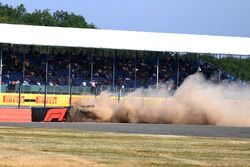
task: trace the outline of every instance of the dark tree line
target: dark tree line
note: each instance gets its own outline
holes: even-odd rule
[[[238,57],[228,56],[228,55],[219,59],[212,56],[208,56],[203,55],[202,57],[201,55],[201,59],[206,62],[209,62],[216,65],[226,71],[241,79],[246,81],[250,81],[250,57],[246,56],[242,56],[242,58]]]
[[[31,13],[28,12],[23,4],[20,5],[15,8],[6,4],[6,5],[0,3],[0,23],[21,24],[32,25],[53,26],[66,27],[87,28],[96,28],[94,24],[90,23],[92,24],[87,23],[84,17],[76,14],[61,10],[57,10],[56,12],[52,13],[48,9],[42,10],[37,10],[37,9]]]

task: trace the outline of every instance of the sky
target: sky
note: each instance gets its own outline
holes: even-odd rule
[[[28,11],[31,12],[35,9],[49,9],[53,12],[57,10],[64,10],[84,16],[88,23],[92,23],[101,29],[128,30],[136,31],[159,32],[174,33],[197,34],[211,35],[228,36],[233,36],[250,37],[250,0],[0,0],[1,3],[16,6],[23,3]]]

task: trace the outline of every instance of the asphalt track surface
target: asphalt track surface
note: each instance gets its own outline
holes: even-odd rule
[[[0,126],[22,127],[29,128],[49,128],[64,129],[68,129],[84,131],[112,132],[122,133],[141,134],[165,135],[195,136],[214,137],[244,138],[250,138],[250,127],[229,127],[209,125],[186,125],[164,124],[138,124],[116,123],[86,123],[88,122],[82,123],[65,123],[67,122],[58,123],[54,122],[50,123],[41,122],[23,123],[6,123],[0,122]]]

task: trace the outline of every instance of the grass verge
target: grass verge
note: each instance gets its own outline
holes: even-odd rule
[[[42,129],[26,128],[0,127],[0,166],[24,166],[31,167],[35,166],[39,167],[44,166],[91,166],[102,167],[110,166],[114,167],[119,166],[147,166],[151,167],[156,166],[250,166],[250,139],[244,139],[216,138],[171,136],[161,136],[128,134],[106,133],[56,129]]]

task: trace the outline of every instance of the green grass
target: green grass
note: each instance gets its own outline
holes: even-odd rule
[[[209,138],[201,137],[163,136],[140,135],[108,133],[104,133],[70,130],[48,129],[18,128],[4,127],[0,127],[0,166],[115,166],[171,166],[250,166],[250,139]]]

